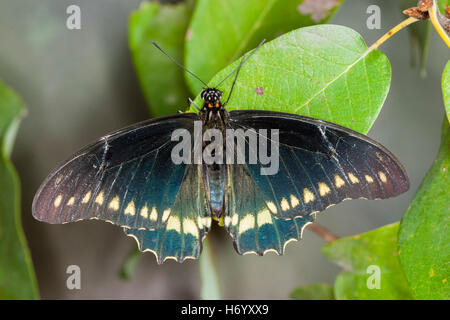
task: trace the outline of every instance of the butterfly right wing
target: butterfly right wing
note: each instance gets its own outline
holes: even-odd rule
[[[244,146],[247,154],[259,155],[256,163],[247,163],[247,168],[256,184],[263,194],[268,208],[278,219],[290,219],[301,216],[305,217],[313,213],[320,212],[331,206],[348,199],[383,199],[396,196],[408,190],[409,182],[405,169],[392,153],[375,141],[355,131],[329,122],[293,114],[268,111],[241,110],[230,112],[230,126],[235,129],[244,129],[251,133],[258,135],[259,142],[269,140],[258,132],[263,129],[276,133],[272,145],[279,146],[270,153],[275,152],[272,160],[277,164],[275,172],[268,174],[262,173],[261,150],[265,149],[264,144],[250,144],[247,139]],[[236,130],[236,134],[244,140],[245,134]]]
[[[50,223],[64,223],[87,219],[101,219],[127,228],[142,229],[153,229],[163,226],[169,218],[171,209],[177,195],[186,172],[186,164],[174,164],[171,158],[172,149],[179,142],[171,140],[171,135],[174,130],[182,128],[192,133],[197,114],[185,113],[146,121],[121,130],[102,138],[95,143],[81,150],[62,166],[49,175],[38,191],[33,202],[33,216],[38,220]]]
[[[283,254],[288,243],[295,240],[296,241],[301,239],[303,230],[308,224],[314,221],[314,217],[311,215],[303,217],[298,217],[286,220],[276,218],[269,210],[266,204],[266,200],[262,191],[255,182],[246,164],[235,164],[233,165],[228,165],[228,191],[226,201],[227,204],[224,219],[224,226],[233,238],[236,251],[240,254],[254,253],[259,255],[263,255],[272,251],[279,255]]]

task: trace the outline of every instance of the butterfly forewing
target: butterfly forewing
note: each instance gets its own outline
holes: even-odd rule
[[[267,207],[274,216],[281,219],[288,219],[307,216],[314,212],[320,212],[332,205],[347,199],[365,198],[370,199],[382,199],[392,197],[405,192],[409,187],[409,182],[404,169],[397,159],[381,145],[363,135],[349,129],[327,122],[302,116],[266,111],[231,111],[230,127],[259,131],[260,129],[279,130],[279,170],[273,175],[261,175],[262,163],[247,164],[248,171],[261,193]],[[256,148],[247,144],[248,151]]]
[[[175,129],[184,128],[191,132],[198,115],[192,114],[183,114],[174,116],[150,120],[124,129],[105,137],[80,151],[47,178],[38,190],[33,203],[33,216],[39,220],[51,223],[63,223],[86,219],[102,219],[127,228],[142,229],[153,229],[163,226],[169,217],[170,211],[180,188],[186,169],[186,164],[175,165],[171,159],[171,152],[176,142],[171,141],[171,134]]]

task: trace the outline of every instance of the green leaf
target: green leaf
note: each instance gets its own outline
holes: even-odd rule
[[[263,45],[243,66],[227,109],[260,109],[295,113],[330,121],[364,133],[369,130],[379,113],[389,90],[391,72],[389,62],[385,55],[377,50],[368,49],[361,36],[351,28],[335,25],[319,25],[295,30]],[[210,81],[210,86],[216,85],[241,62],[237,61],[220,72]],[[231,77],[220,86],[226,98],[233,79]],[[197,105],[202,104],[199,95],[195,101]],[[191,105],[191,112],[195,110]]]
[[[221,299],[221,293],[218,275],[217,274],[216,265],[214,259],[214,253],[211,247],[211,238],[206,238],[203,243],[202,255],[201,253],[199,264],[201,281],[202,283],[200,295],[202,300],[217,300]]]
[[[450,133],[448,121],[444,121],[441,145],[438,155],[419,188],[402,220],[399,236],[400,260],[411,288],[414,297],[418,299],[450,299],[450,234],[449,230],[450,222],[450,195],[449,191],[450,181],[449,175],[450,167]]]
[[[444,104],[448,121],[450,122],[450,61],[448,61],[445,68],[443,72],[442,81],[442,88]]]
[[[158,50],[151,42],[154,41],[176,60],[183,61],[183,48],[185,33],[191,13],[189,4],[185,2],[174,5],[168,4],[160,4],[156,2],[143,2],[138,10],[131,14],[129,22],[129,44],[135,68],[145,97],[153,116],[161,116],[171,114],[181,109],[186,110],[189,92],[184,81],[184,71]]]
[[[321,1],[313,0],[228,0],[198,0],[194,14],[188,30],[186,48],[185,65],[206,82],[217,72],[238,58],[244,53],[254,47],[264,39],[270,40],[285,32],[298,28],[328,21],[340,5],[343,0],[325,0]],[[186,79],[193,93],[198,93],[202,88],[202,84],[186,73]]]
[[[406,279],[400,266],[397,250],[397,236],[399,223],[394,223],[360,235],[340,239],[322,247],[322,253],[331,260],[335,262],[344,269],[336,280],[334,287],[334,292],[336,299],[412,299]],[[379,270],[379,290],[376,286],[376,278]]]
[[[24,112],[24,108],[23,103],[17,94],[15,93],[0,80],[0,143],[1,147],[0,152],[0,300],[5,299],[37,299],[39,296],[31,259],[21,224],[20,201],[20,183],[16,172],[9,158],[15,134],[17,130],[20,119]]]
[[[317,284],[312,284],[305,286],[296,288],[289,296],[293,299],[300,300],[334,300],[333,287],[328,284],[322,283],[315,283]]]

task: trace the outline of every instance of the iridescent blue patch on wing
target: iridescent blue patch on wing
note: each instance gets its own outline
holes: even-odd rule
[[[388,150],[378,143],[359,133],[332,123],[297,115],[265,111],[231,111],[232,125],[241,129],[251,128],[254,132],[263,129],[276,130],[279,143],[279,167],[275,174],[265,175],[260,172],[263,165],[259,161],[254,164],[247,164],[247,169],[271,212],[277,217],[284,219],[308,216],[313,213],[322,211],[333,205],[345,200],[361,198],[372,199],[382,199],[392,197],[405,192],[409,187],[409,181],[403,166]],[[268,140],[259,133],[258,138]]]
[[[166,260],[171,259],[181,262],[187,259],[198,259],[202,248],[202,240],[210,228],[211,220],[207,210],[205,191],[203,183],[201,179],[201,165],[188,165],[180,190],[177,195],[173,206],[169,211],[162,212],[164,223],[163,227],[152,230],[144,230],[124,228],[126,234],[135,238],[141,251],[149,251],[155,254],[158,263],[162,263]],[[152,212],[148,213],[151,217]]]
[[[171,140],[171,135],[174,130],[182,128],[192,132],[194,123],[199,115],[186,113],[172,116],[149,120],[123,129],[103,137],[96,142],[84,148],[74,155],[66,163],[49,175],[37,192],[32,205],[33,215],[36,219],[50,223],[64,223],[87,219],[101,219],[127,228],[152,230],[162,227],[166,222],[163,212],[173,207],[187,169],[185,164],[175,165],[171,159],[171,153],[177,142]]]
[[[149,251],[155,254],[158,263],[160,264],[169,259],[172,259],[181,262],[187,259],[196,259],[199,257],[201,250],[201,241],[197,238],[190,234],[182,234],[174,230],[166,230],[164,227],[159,229],[150,231],[144,230],[128,229],[124,229],[126,234],[135,238],[139,246],[139,250],[144,252]]]
[[[234,240],[234,245],[237,252],[241,254],[254,253],[259,255],[263,255],[268,252],[274,252],[280,255],[284,253],[286,245],[291,241],[300,239],[304,228],[307,224],[313,221],[313,216],[301,217],[293,219],[279,219],[268,209],[274,205],[268,205],[263,196],[263,194],[253,180],[245,165],[234,165],[228,167],[229,182],[231,186],[229,200],[230,205],[228,210],[225,215],[224,224],[230,234]]]

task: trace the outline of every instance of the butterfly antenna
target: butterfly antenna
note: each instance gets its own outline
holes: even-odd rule
[[[231,89],[226,102],[225,101],[224,107],[226,106],[230,98],[239,74],[241,68],[244,63],[249,60],[252,55],[264,44],[266,40],[264,38],[260,43],[250,54],[246,59],[245,54],[244,55],[240,63],[237,68],[236,68],[221,81],[216,87],[218,87],[228,78],[234,73],[236,72],[235,78],[232,85]]]
[[[152,44],[158,49],[171,60],[177,65],[184,70],[194,77],[202,83],[208,88],[209,88],[208,85],[192,72],[190,71],[181,64],[178,62],[168,54],[160,47],[153,41],[152,40]]]
[[[194,102],[191,98],[188,98],[189,103],[193,105],[194,105],[194,106],[198,111],[202,111],[201,110]]]

